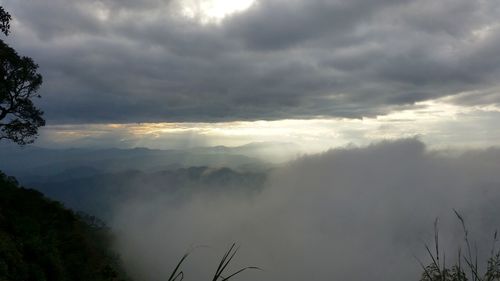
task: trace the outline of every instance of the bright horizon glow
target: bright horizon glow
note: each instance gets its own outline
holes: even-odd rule
[[[40,138],[36,145],[47,147],[115,147],[122,148],[145,147],[156,149],[187,149],[195,147],[222,146],[234,147],[256,142],[276,142],[293,144],[296,153],[316,153],[332,148],[345,146],[350,144],[363,145],[378,141],[402,138],[417,137],[433,148],[479,148],[500,145],[500,133],[496,121],[500,116],[500,108],[489,106],[463,106],[450,104],[443,99],[417,103],[415,108],[396,111],[385,115],[371,118],[355,119],[332,118],[303,120],[291,119],[268,121],[241,121],[210,123],[148,123],[114,124],[50,125],[42,129]]]
[[[242,12],[246,10],[252,6],[257,0],[181,0],[180,4],[181,8],[181,13],[185,16],[189,18],[197,20],[202,24],[213,23],[218,23],[225,18],[234,14]]]

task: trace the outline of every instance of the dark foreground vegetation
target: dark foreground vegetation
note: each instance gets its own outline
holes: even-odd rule
[[[439,239],[438,220],[436,219],[434,226],[435,230],[434,245],[433,251],[428,245],[425,246],[432,263],[426,266],[420,261],[423,271],[420,281],[500,281],[500,249],[497,248],[498,236],[498,232],[493,233],[492,246],[489,257],[484,265],[478,263],[478,257],[479,255],[476,244],[469,239],[469,232],[462,216],[456,210],[455,213],[462,226],[464,234],[464,249],[458,248],[455,264],[446,264],[446,253],[441,253],[440,248]]]
[[[21,187],[13,177],[8,177],[0,171],[0,281],[89,281],[130,280],[126,275],[117,256],[111,251],[112,236],[104,224],[98,218],[66,209],[61,203],[46,198],[38,191]],[[478,264],[478,253],[474,243],[469,240],[469,235],[464,220],[460,214],[456,213],[464,231],[464,243],[455,256],[455,263],[447,263],[445,253],[440,252],[439,237],[437,220],[435,224],[435,239],[433,247],[426,246],[431,262],[425,265],[421,261],[422,270],[421,281],[500,281],[500,251],[497,247],[498,235],[494,233],[490,255],[485,264]],[[247,267],[228,273],[228,266],[237,252],[234,243],[221,259],[212,280],[228,280],[248,269],[259,269],[256,267]],[[188,255],[187,253],[173,269],[169,281],[182,281],[185,274],[181,268]]]
[[[0,280],[5,281],[49,281],[62,281],[68,280],[75,281],[127,280],[120,267],[118,259],[109,248],[111,237],[105,226],[93,217],[77,214],[63,207],[60,203],[45,198],[40,192],[20,187],[14,178],[8,177],[0,172]]]

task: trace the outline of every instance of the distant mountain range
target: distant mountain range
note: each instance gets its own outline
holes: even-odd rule
[[[95,215],[105,219],[109,217],[112,205],[122,202],[131,196],[150,196],[156,192],[169,193],[178,200],[195,192],[203,192],[207,190],[229,192],[235,191],[254,192],[262,186],[268,170],[273,168],[278,157],[274,156],[267,157],[269,161],[265,161],[265,154],[282,149],[292,149],[293,145],[281,143],[254,143],[239,147],[200,147],[187,150],[160,150],[144,148],[124,149],[83,149],[50,149],[31,146],[22,147],[14,146],[0,146],[0,170],[10,176],[15,176],[22,184],[35,188],[51,198],[62,202],[68,207]]]
[[[148,172],[171,170],[196,166],[219,167],[227,167],[240,171],[262,171],[272,167],[276,162],[285,161],[284,154],[292,155],[290,151],[294,150],[294,145],[283,143],[255,143],[239,147],[202,147],[185,150],[160,150],[144,148],[124,149],[87,149],[83,148],[71,149],[50,149],[31,146],[21,147],[8,145],[0,146],[0,169],[9,175],[14,176],[22,183],[39,181],[43,181],[57,176],[78,177],[103,173],[115,173],[130,170],[136,170]]]
[[[103,173],[90,168],[67,170],[60,174],[52,177],[47,177],[42,180],[28,183],[32,187],[40,191],[50,198],[63,202],[67,207],[94,215],[106,220],[110,217],[113,207],[117,204],[122,204],[131,198],[153,198],[159,194],[165,197],[165,193],[174,201],[184,200],[197,193],[202,192],[217,193],[221,192],[228,193],[238,192],[248,194],[260,191],[266,178],[266,173],[260,172],[238,172],[229,168],[190,167],[156,172],[144,172],[137,170],[131,170],[113,173]]]

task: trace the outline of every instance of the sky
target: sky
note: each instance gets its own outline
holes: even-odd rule
[[[37,104],[45,111],[47,126],[41,130],[38,145],[51,147],[99,146],[168,148],[181,146],[220,145],[236,146],[258,141],[292,141],[312,152],[350,143],[364,144],[381,139],[416,136],[433,146],[485,147],[499,144],[500,96],[500,2],[493,0],[375,0],[371,1],[351,0],[134,0],[0,0],[1,5],[13,15],[11,34],[5,40],[21,54],[32,57],[39,65],[44,81]]]
[[[35,145],[45,147],[193,148],[203,146],[238,146],[254,142],[277,142],[315,155],[301,156],[270,171],[264,188],[254,197],[225,194],[196,194],[181,202],[165,193],[134,197],[115,208],[111,226],[118,234],[117,247],[127,266],[139,280],[165,280],[180,256],[193,245],[211,245],[207,252],[197,248],[186,270],[195,281],[214,268],[208,263],[218,257],[203,254],[223,250],[232,240],[241,244],[239,265],[262,266],[266,272],[247,275],[240,280],[303,280],[313,275],[319,280],[404,280],[422,273],[414,257],[426,257],[424,244],[432,240],[432,223],[437,216],[443,219],[443,235],[449,238],[442,245],[452,257],[463,236],[452,209],[463,211],[482,250],[499,223],[498,214],[500,156],[500,0],[93,0],[0,0],[0,4],[13,16],[10,35],[4,40],[21,54],[34,58],[44,79],[37,104],[44,112],[47,123]],[[448,153],[457,147],[462,153]]]

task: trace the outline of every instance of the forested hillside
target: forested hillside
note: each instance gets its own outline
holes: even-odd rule
[[[20,187],[15,179],[0,172],[0,281],[45,281],[61,281],[66,280],[77,281],[123,280],[127,279],[120,267],[118,257],[111,252],[111,235],[103,224],[94,217],[77,214],[65,208],[58,202],[48,199],[37,191]]]

